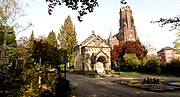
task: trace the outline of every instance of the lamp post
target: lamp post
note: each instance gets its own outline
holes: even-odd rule
[[[66,52],[64,56],[64,62],[65,64],[64,69],[65,67],[64,76],[66,80],[66,74],[67,64],[69,61],[68,54]]]

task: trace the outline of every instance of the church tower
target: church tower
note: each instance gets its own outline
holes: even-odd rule
[[[130,6],[126,5],[126,6],[120,8],[120,12],[119,13],[120,17],[119,22],[120,25],[118,38],[119,38],[119,42],[123,44],[124,42],[129,41],[134,41],[138,40],[138,37],[136,33],[136,29],[134,23],[134,21],[131,9],[130,10]]]

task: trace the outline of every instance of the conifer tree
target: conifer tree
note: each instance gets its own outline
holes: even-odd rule
[[[61,49],[66,51],[69,55],[70,62],[70,66],[74,65],[73,64],[73,58],[74,58],[73,54],[73,50],[76,45],[77,47],[77,43],[76,34],[75,27],[73,27],[73,24],[69,15],[65,20],[64,25],[62,25],[59,33],[58,34],[58,38],[60,45],[60,47]]]
[[[29,39],[28,43],[26,47],[27,51],[26,49],[27,53],[26,51],[27,58],[26,56],[27,59],[25,59],[29,61],[26,61],[31,63],[33,61],[32,56],[34,43],[35,38],[34,37],[34,32],[32,30],[32,32]]]
[[[48,36],[48,38],[50,45],[55,46],[53,47],[57,47],[57,40],[56,35],[54,31],[51,31]]]

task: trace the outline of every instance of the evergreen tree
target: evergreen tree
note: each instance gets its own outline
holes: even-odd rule
[[[32,46],[33,48],[35,38],[34,37],[34,32],[32,30],[32,32],[29,39],[27,47],[28,50],[32,51]]]
[[[58,34],[58,39],[60,44],[60,48],[65,51],[69,54],[70,64],[71,67],[74,63],[73,58],[74,60],[73,51],[74,47],[77,46],[77,42],[76,35],[75,27],[73,27],[73,24],[69,15],[65,20],[64,25],[62,25],[59,33]]]
[[[57,47],[57,43],[56,34],[52,31],[51,31],[48,36],[48,38],[50,45],[55,46],[53,47]]]
[[[33,30],[28,41],[28,43],[26,47],[26,53],[27,57],[26,55],[26,60],[29,60],[26,62],[30,63],[28,62],[32,63],[33,61],[32,56],[34,43],[35,38],[34,37],[34,33]]]

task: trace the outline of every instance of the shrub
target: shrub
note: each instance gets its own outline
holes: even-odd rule
[[[124,62],[125,60],[125,65],[124,66],[126,71],[137,71],[138,67],[140,63],[140,61],[139,61],[137,56],[134,54],[126,54],[123,56]]]
[[[161,73],[164,74],[168,72],[167,65],[169,63],[167,63],[163,61],[163,62],[160,63]]]
[[[55,89],[55,97],[70,97],[71,93],[70,81],[66,79],[62,78],[64,77],[59,76],[57,79],[57,81]]]
[[[151,60],[147,61],[147,62],[145,66],[145,72],[148,73],[157,73],[157,69],[159,66],[159,61],[157,60]]]
[[[180,70],[179,72],[180,68],[180,61],[176,59],[172,59],[170,63],[167,67],[170,73],[178,75],[180,75]]]

